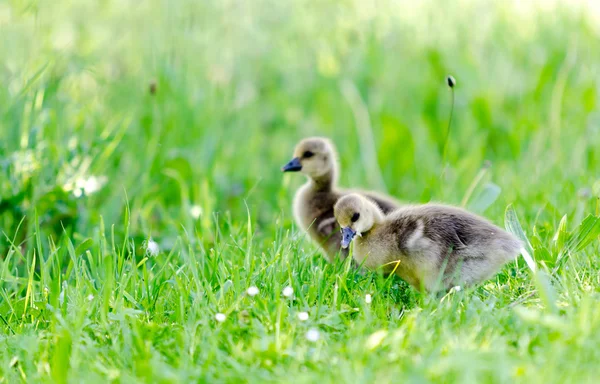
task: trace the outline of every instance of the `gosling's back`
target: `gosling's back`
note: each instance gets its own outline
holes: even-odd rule
[[[423,236],[437,243],[461,252],[466,252],[474,258],[479,253],[487,253],[482,247],[498,245],[506,252],[518,252],[521,247],[520,242],[512,235],[485,219],[461,208],[439,204],[426,204],[419,206],[410,206],[404,207],[392,213],[389,217],[391,226],[404,221],[422,222],[423,228]]]
[[[374,259],[371,263],[382,265],[392,263],[387,269],[394,267],[394,261],[400,260],[395,272],[415,287],[422,286],[428,290],[433,290],[437,287],[449,288],[454,285],[469,285],[478,283],[490,277],[500,269],[504,264],[517,256],[522,245],[515,237],[481,217],[459,208],[437,204],[427,204],[418,206],[406,206],[390,214],[368,237],[368,246],[362,248],[362,253],[369,252]]]

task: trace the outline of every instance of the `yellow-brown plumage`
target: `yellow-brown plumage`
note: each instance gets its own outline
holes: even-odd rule
[[[353,256],[356,262],[370,269],[381,269],[385,274],[395,273],[416,288],[431,291],[449,288],[456,285],[472,285],[482,282],[498,272],[505,263],[517,257],[522,247],[521,242],[512,235],[483,218],[457,207],[438,204],[406,205],[386,215],[370,200],[358,194],[349,194],[339,199],[334,208],[335,217],[342,229],[342,245],[347,247],[354,238]]]
[[[295,148],[293,159],[281,169],[285,172],[299,172],[307,176],[308,180],[296,193],[293,205],[294,216],[297,224],[307,232],[312,240],[316,242],[325,252],[327,260],[332,262],[338,253],[342,259],[346,257],[348,252],[340,247],[341,236],[339,227],[334,217],[333,208],[338,199],[352,191],[339,189],[336,184],[338,172],[336,153],[332,144],[327,138],[313,137],[302,140]],[[369,197],[384,212],[389,212],[399,207],[400,203],[394,199],[375,192],[367,191],[356,191]]]

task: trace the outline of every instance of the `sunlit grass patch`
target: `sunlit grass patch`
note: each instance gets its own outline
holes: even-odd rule
[[[371,382],[594,382],[598,376],[600,315],[599,294],[600,137],[598,19],[597,6],[582,10],[572,2],[458,2],[451,6],[434,2],[294,1],[260,2],[9,2],[0,4],[0,299],[0,382]],[[301,180],[278,171],[299,138],[317,134],[331,137],[340,151],[341,185],[377,188],[382,185],[405,202],[440,201],[465,206],[524,238],[538,273],[519,258],[479,287],[455,289],[441,297],[419,294],[401,280],[354,269],[349,261],[328,264],[292,222],[291,200]],[[452,128],[447,134],[450,100],[445,78],[450,73],[456,80]]]

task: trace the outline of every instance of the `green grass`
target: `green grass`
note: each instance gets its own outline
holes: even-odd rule
[[[598,243],[600,183],[600,33],[598,12],[573,6],[526,12],[508,2],[477,1],[404,3],[354,0],[228,1],[9,1],[0,5],[0,382],[316,382],[595,382],[600,372],[600,248]],[[513,230],[523,229],[541,273],[535,277],[520,258],[481,286],[437,298],[417,293],[400,280],[354,271],[347,262],[329,265],[292,222],[291,201],[302,177],[280,173],[300,137],[325,134],[339,146],[343,185],[382,189],[406,201],[460,203]],[[444,79],[450,73],[457,79],[455,113],[444,160],[444,142],[451,98]],[[97,177],[102,188],[81,195],[77,181]],[[151,238],[161,247],[157,255],[148,255],[143,244]],[[320,331],[317,342],[305,338],[310,328]],[[294,299],[281,296],[286,285],[294,288]],[[251,285],[261,290],[254,298],[244,293]],[[227,315],[223,323],[214,320],[217,312]],[[297,317],[303,310],[310,314],[305,322]]]

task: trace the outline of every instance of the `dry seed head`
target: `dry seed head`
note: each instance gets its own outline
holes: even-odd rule
[[[447,83],[450,88],[454,88],[455,84],[456,86],[456,81],[453,76],[449,75],[448,74],[447,79],[446,77]]]

